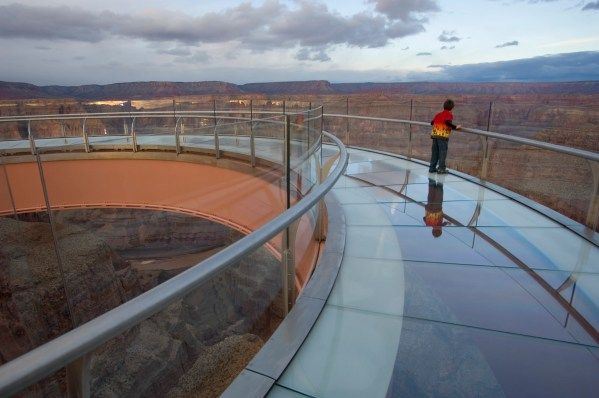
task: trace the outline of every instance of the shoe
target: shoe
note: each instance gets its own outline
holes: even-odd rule
[[[437,172],[439,174],[446,174],[448,173],[446,169],[438,169]]]
[[[429,169],[429,173],[437,173],[437,169]]]

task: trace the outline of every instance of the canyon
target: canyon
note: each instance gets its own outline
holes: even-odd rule
[[[241,234],[208,220],[169,212],[127,209],[87,209],[56,211],[54,216],[58,255],[47,215],[39,213],[0,218],[0,337],[0,363],[4,363],[106,312],[194,265],[202,256],[223,248],[240,238]],[[267,250],[259,249],[226,271],[125,333],[109,341],[94,352],[91,359],[92,391],[101,396],[162,396],[183,397],[200,388],[207,397],[220,394],[269,337],[282,318],[279,261]],[[60,371],[25,391],[26,396],[60,397],[65,393],[64,371]],[[161,267],[160,262],[180,260],[177,267]],[[188,257],[192,252],[201,256]],[[143,264],[153,265],[148,270]]]

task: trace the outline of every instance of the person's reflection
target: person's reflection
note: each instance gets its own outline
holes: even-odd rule
[[[425,215],[423,219],[426,225],[432,227],[432,235],[436,238],[442,235],[442,227],[450,223],[443,220],[443,212],[442,208],[443,196],[443,183],[429,178],[427,202],[425,206]]]

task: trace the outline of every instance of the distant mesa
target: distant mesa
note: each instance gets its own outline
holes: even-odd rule
[[[141,99],[152,99],[182,96],[211,95],[247,95],[251,94],[276,95],[309,94],[314,95],[341,95],[373,93],[434,95],[528,95],[532,94],[557,95],[584,95],[599,94],[599,81],[528,83],[513,82],[505,83],[459,83],[421,82],[399,83],[332,83],[323,80],[311,81],[252,83],[240,85],[217,81],[187,82],[132,82],[101,85],[61,86],[38,86],[26,83],[0,82],[0,100],[66,98],[84,100]]]

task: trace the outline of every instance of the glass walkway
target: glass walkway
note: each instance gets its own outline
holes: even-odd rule
[[[268,397],[525,396],[594,396],[599,389],[599,342],[596,330],[599,323],[599,250],[597,246],[547,217],[500,194],[451,174],[443,175],[429,174],[425,165],[372,152],[350,149],[350,159],[346,172],[330,194],[337,199],[345,215],[346,240],[339,273],[321,314],[299,350],[268,393]],[[256,363],[250,363],[246,371],[251,372]],[[433,220],[440,211],[443,218]]]

